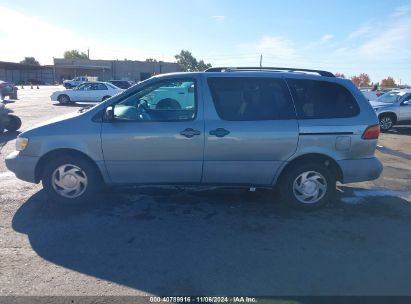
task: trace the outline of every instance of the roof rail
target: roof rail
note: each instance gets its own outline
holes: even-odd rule
[[[283,71],[290,72],[305,72],[316,73],[320,75],[321,76],[330,77],[334,77],[336,76],[332,73],[327,71],[310,69],[293,68],[273,67],[213,67],[206,70],[204,71],[207,72],[225,72],[246,71],[266,71],[279,72]]]

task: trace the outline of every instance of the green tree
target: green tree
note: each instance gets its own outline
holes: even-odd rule
[[[183,71],[191,72],[194,71],[203,71],[211,67],[211,64],[207,63],[206,63],[202,60],[198,61],[188,50],[182,50],[179,54],[175,55],[178,64],[179,64]]]
[[[78,50],[69,50],[64,52],[64,59],[89,59],[87,54],[83,52],[80,53]]]
[[[40,65],[39,61],[38,61],[33,57],[25,57],[24,60],[20,61],[20,63],[25,64],[35,65],[39,66]]]

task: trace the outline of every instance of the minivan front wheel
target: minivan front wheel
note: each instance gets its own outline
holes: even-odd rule
[[[42,180],[43,186],[49,197],[53,201],[60,203],[77,204],[87,202],[96,198],[101,181],[100,174],[92,163],[89,161],[80,157],[68,156],[61,156],[49,161],[45,166],[43,170]]]
[[[291,167],[284,177],[282,191],[282,195],[288,203],[294,208],[304,210],[316,209],[325,205],[331,200],[335,192],[336,184],[336,180],[335,176],[329,168],[320,163],[315,163],[311,164],[302,164]]]

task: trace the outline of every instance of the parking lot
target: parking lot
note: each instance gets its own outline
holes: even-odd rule
[[[256,296],[279,295],[410,295],[411,269],[411,127],[400,126],[380,136],[377,157],[384,163],[384,171],[380,178],[372,182],[344,185],[340,185],[335,201],[324,209],[308,213],[292,211],[283,205],[277,193],[265,190],[250,193],[242,189],[159,187],[143,187],[132,189],[113,189],[106,191],[103,199],[81,206],[58,206],[47,200],[41,186],[22,182],[6,169],[3,159],[14,150],[17,132],[0,134],[0,295],[141,295],[150,294],[173,295],[241,295]],[[50,101],[50,94],[59,88],[43,86],[39,89],[26,87],[19,90],[19,100],[6,104],[23,120],[22,131],[48,119],[77,110],[85,105],[61,106]]]

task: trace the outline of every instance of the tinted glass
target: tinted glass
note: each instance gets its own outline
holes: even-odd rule
[[[176,121],[191,120],[195,118],[196,110],[196,89],[195,80],[172,80],[160,82],[145,88],[126,98],[115,106],[115,115],[117,119],[139,121],[137,120],[154,121]]]
[[[239,78],[219,77],[217,78],[209,78],[208,82],[216,110],[220,118],[224,120],[235,121],[275,120],[290,119],[295,119],[295,115],[292,102],[289,95],[286,85],[282,79],[266,78]]]
[[[298,118],[301,119],[320,119],[353,117],[359,114],[359,108],[357,103],[352,94],[344,87],[338,84],[330,82],[298,79],[287,79],[290,88],[294,99]]]
[[[77,89],[80,90],[90,90],[91,88],[91,84],[87,83],[88,84],[83,84],[78,86]]]
[[[95,83],[91,85],[91,89],[94,90],[107,90],[107,88],[104,84],[100,83]]]
[[[382,95],[378,98],[377,97],[376,101],[386,103],[394,103],[400,100],[406,94],[405,92],[391,91],[392,92],[388,92]]]

